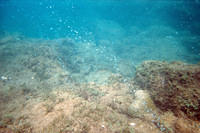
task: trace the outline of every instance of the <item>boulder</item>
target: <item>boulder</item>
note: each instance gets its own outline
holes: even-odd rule
[[[198,65],[192,64],[194,65],[187,64],[180,62],[172,62],[170,63],[158,61],[145,61],[145,62],[140,65],[140,66],[136,68],[136,73],[134,79],[137,85],[141,88],[149,91],[150,95],[154,102],[156,106],[160,108],[163,111],[172,111],[176,116],[180,116],[184,112],[188,118],[195,120],[200,120],[200,65]]]

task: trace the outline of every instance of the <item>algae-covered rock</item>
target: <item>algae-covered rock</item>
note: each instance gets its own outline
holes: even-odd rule
[[[141,114],[143,115],[150,112],[150,110],[153,111],[156,109],[154,104],[149,95],[147,91],[141,90],[137,90],[135,94],[135,98],[131,105],[129,106],[128,110],[128,114],[131,116],[140,116]]]
[[[196,120],[200,120],[200,65],[191,65],[179,62],[171,62],[171,63],[156,61],[146,61],[138,67],[137,66],[135,78],[136,84],[138,84],[141,88],[149,91],[152,98],[157,107],[159,107],[161,110],[166,111],[170,110],[176,114],[178,116],[183,114],[179,112],[183,112],[191,119]]]

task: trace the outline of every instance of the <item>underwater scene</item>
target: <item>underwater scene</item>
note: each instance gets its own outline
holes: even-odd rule
[[[200,0],[0,0],[0,133],[200,133]]]

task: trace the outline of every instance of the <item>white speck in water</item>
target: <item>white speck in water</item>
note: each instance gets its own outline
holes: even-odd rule
[[[135,126],[137,124],[133,123],[129,123],[130,126]]]
[[[3,80],[7,80],[8,78],[4,76],[1,76],[2,81]]]
[[[60,24],[62,21],[62,19],[59,19]]]
[[[53,30],[53,27],[50,27],[50,30]]]
[[[78,31],[74,30],[75,33],[78,34]]]
[[[103,128],[105,128],[105,126],[103,125],[100,126]]]

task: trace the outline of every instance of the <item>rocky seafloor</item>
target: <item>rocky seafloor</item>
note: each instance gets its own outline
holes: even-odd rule
[[[112,50],[106,49],[109,55],[101,54],[105,50],[104,47],[97,47],[91,43],[83,46],[75,43],[69,39],[46,40],[26,38],[18,35],[13,35],[0,38],[0,74],[1,78],[0,83],[0,133],[98,133],[192,133],[200,133],[200,64],[189,64],[181,62],[171,62],[157,61],[153,60],[144,62],[135,67],[123,60],[117,61],[117,58],[111,54]],[[110,62],[99,60],[105,57],[109,57]],[[112,69],[119,65],[122,70]],[[95,54],[90,49],[96,49]],[[123,70],[126,74],[120,73]],[[95,55],[92,58],[91,54]]]

